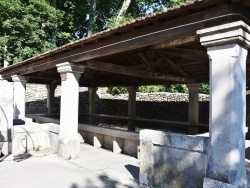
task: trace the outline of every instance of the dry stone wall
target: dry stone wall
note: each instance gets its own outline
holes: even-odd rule
[[[153,93],[143,93],[137,92],[137,117],[168,120],[187,121],[188,115],[188,94],[172,93],[163,92]],[[106,92],[106,88],[100,88],[97,90],[96,103],[96,113],[123,116],[127,116],[128,94],[122,94],[113,96],[107,93]],[[47,103],[47,91],[45,85],[35,84],[27,84],[26,97],[26,107],[46,107]],[[209,99],[209,95],[200,94],[200,123],[208,123]],[[85,87],[80,87],[79,102],[79,113],[88,113],[88,89]],[[55,91],[55,112],[59,114],[60,108],[60,86],[58,86]]]
[[[141,93],[137,92],[137,115],[138,117],[159,119],[170,120],[187,121],[188,117],[188,94],[172,93],[163,92],[155,93]],[[100,88],[97,90],[96,103],[96,113],[110,114],[111,115],[127,116],[128,94],[122,94],[113,96],[107,93],[106,92],[106,88]],[[47,103],[47,90],[45,85],[37,84],[27,84],[26,95],[26,107],[46,107]],[[200,103],[199,120],[202,123],[209,123],[209,95],[200,94],[199,99]],[[79,113],[88,113],[88,89],[85,87],[80,87],[79,102]],[[59,114],[60,108],[60,86],[58,86],[55,91],[55,112]],[[247,125],[250,126],[250,91],[246,91],[246,97]]]

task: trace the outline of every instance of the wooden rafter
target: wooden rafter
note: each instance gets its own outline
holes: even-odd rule
[[[157,73],[150,72],[137,69],[135,69],[123,66],[98,61],[94,60],[90,60],[83,63],[82,62],[83,69],[86,68],[94,69],[99,70],[105,72],[109,72],[111,73],[125,75],[134,77],[145,78],[155,80],[162,80],[168,82],[172,81],[173,82],[192,82],[196,81],[192,79],[187,77],[183,77],[170,75],[165,75]]]
[[[189,76],[186,72],[182,70],[180,66],[175,64],[173,61],[168,58],[163,54],[160,53],[161,58],[164,60],[164,64],[165,63],[169,66],[174,70],[184,76]]]

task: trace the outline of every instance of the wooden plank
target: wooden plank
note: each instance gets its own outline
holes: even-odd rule
[[[191,78],[186,77],[182,77],[169,75],[162,75],[164,74],[159,75],[155,75],[155,73],[127,67],[98,61],[94,60],[89,60],[80,65],[82,65],[86,68],[94,69],[106,72],[125,75],[130,76],[142,78],[145,78],[157,80],[161,80],[179,82],[195,82],[195,80]]]
[[[156,45],[152,46],[150,49],[154,50],[167,48],[169,47],[173,47],[189,43],[193,42],[198,41],[198,37],[196,36],[187,36],[184,38],[180,38],[168,41],[168,42],[161,43]]]

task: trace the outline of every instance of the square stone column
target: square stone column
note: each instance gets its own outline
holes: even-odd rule
[[[48,114],[53,114],[54,112],[54,102],[55,94],[55,90],[57,86],[58,85],[46,85],[47,91],[47,102]]]
[[[13,114],[15,121],[16,119],[20,119],[24,120],[25,118],[25,98],[26,88],[26,84],[28,80],[28,78],[18,75],[14,75],[10,77],[12,77],[12,81],[14,82],[14,116]]]
[[[79,84],[78,82],[81,75],[81,72],[78,67],[73,64],[69,63],[63,63],[57,65],[57,69],[61,76],[61,90],[60,125],[60,131],[58,141],[58,155],[64,159],[71,159],[75,158],[79,155],[80,149],[80,142],[78,132],[78,120],[79,98]]]
[[[1,75],[0,76],[0,108],[0,121],[1,119],[0,128],[0,156],[2,152],[2,154],[5,155],[11,154],[12,150],[11,149],[12,134],[13,122],[13,85],[9,82],[8,81],[3,79]]]
[[[137,86],[130,86],[132,87],[127,87],[128,92],[129,96],[128,101],[128,117],[136,117],[136,92],[138,88]],[[134,120],[129,120],[128,123],[128,130],[133,131],[135,131],[136,123]]]
[[[194,124],[199,123],[199,89],[201,85],[200,83],[192,83],[190,84],[186,84],[187,88],[188,86],[189,94],[189,106],[188,117],[188,121],[190,124]],[[194,127],[190,126],[188,128],[188,134],[189,134],[193,135],[198,134],[198,127]]]
[[[89,113],[91,114],[95,114],[96,97],[96,93],[97,89],[96,87],[90,87],[88,88],[89,96]],[[89,116],[89,123],[91,124],[95,124],[95,117],[93,116]]]
[[[245,164],[245,131],[244,131],[246,124],[246,64],[247,50],[250,44],[250,34],[249,36],[250,27],[241,21],[231,23],[198,31],[200,38],[201,44],[207,48],[208,53],[210,60],[210,121],[209,130],[210,128],[210,147],[208,159],[208,165],[206,173],[206,177],[204,180],[203,187],[208,188],[215,187],[246,188],[247,184]]]

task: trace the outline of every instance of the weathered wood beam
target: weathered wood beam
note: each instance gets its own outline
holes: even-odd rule
[[[197,41],[198,41],[198,37],[196,36],[186,36],[188,37],[177,39],[171,40],[167,42],[162,43],[152,46],[150,49],[154,50],[167,48],[169,47],[173,47],[185,44],[190,43]]]
[[[165,75],[157,73],[150,72],[137,69],[133,69],[128,67],[112,64],[104,62],[102,62],[94,60],[90,60],[83,63],[82,64],[83,68],[87,68],[99,70],[104,72],[108,72],[116,74],[120,74],[135,77],[144,78],[156,80],[163,80],[167,82],[171,82],[169,81],[176,82],[194,82],[195,80],[191,78],[185,77],[176,76],[172,75]]]
[[[196,49],[179,48],[174,48],[170,47],[171,48],[167,48],[165,52],[178,53],[191,56],[195,57],[204,58],[208,58],[207,52],[204,50],[205,51]]]
[[[182,70],[180,66],[176,65],[173,61],[168,58],[163,54],[160,54],[161,58],[164,60],[164,64],[165,63],[175,71],[179,73],[184,76],[188,76],[186,77],[191,76],[189,75],[184,71]]]
[[[206,52],[199,50],[195,50],[179,48],[167,48],[167,49],[159,51],[159,53],[163,53],[169,55],[174,56],[178,58],[188,59],[192,61],[204,61],[208,60],[208,56]],[[181,60],[180,64],[182,62]]]
[[[140,53],[139,51],[138,55],[142,61],[145,66],[146,66],[149,71],[150,69],[150,63],[141,51]]]
[[[178,65],[191,65],[204,64],[208,64],[209,62],[209,60],[205,60],[203,61],[186,61],[178,62]]]

